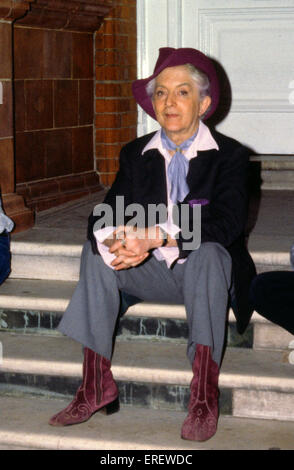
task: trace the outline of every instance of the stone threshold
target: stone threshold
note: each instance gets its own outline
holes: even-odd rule
[[[0,427],[0,449],[7,450],[23,449],[32,450],[74,450],[78,451],[93,450],[97,451],[91,456],[95,459],[95,464],[100,463],[102,455],[98,451],[129,451],[129,455],[135,458],[135,467],[138,459],[142,458],[153,451],[163,450],[165,454],[179,450],[188,451],[193,457],[196,465],[200,456],[193,451],[202,450],[293,450],[294,422],[288,422],[273,420],[261,420],[231,417],[220,415],[217,433],[209,441],[201,443],[182,440],[180,436],[181,427],[187,412],[179,411],[153,410],[126,406],[122,406],[119,412],[109,416],[105,416],[98,412],[88,422],[65,428],[50,427],[47,420],[60,409],[64,408],[69,402],[59,399],[1,396],[2,416]],[[142,457],[136,454],[136,450],[145,451]],[[79,454],[75,454],[75,458],[79,458]]]

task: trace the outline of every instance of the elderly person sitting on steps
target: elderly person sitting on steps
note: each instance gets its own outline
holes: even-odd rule
[[[111,208],[114,221],[108,221],[100,213],[89,216],[88,239],[82,253],[80,279],[71,301],[59,326],[59,330],[84,345],[83,381],[73,401],[63,410],[51,418],[50,425],[59,426],[74,424],[88,420],[93,413],[102,409],[110,413],[118,410],[118,389],[111,372],[111,362],[114,330],[118,318],[122,292],[146,301],[185,304],[189,332],[187,355],[192,365],[193,375],[188,413],[182,427],[181,438],[199,441],[207,440],[216,432],[218,417],[218,380],[224,344],[226,318],[229,302],[233,304],[239,332],[243,333],[250,319],[251,311],[248,301],[249,284],[255,273],[254,266],[245,246],[243,233],[247,216],[247,189],[248,151],[238,142],[209,129],[202,121],[215,113],[219,98],[219,84],[213,64],[207,56],[192,48],[161,48],[154,72],[148,79],[134,81],[133,94],[138,104],[160,124],[160,130],[136,139],[125,146],[120,153],[120,168],[115,180],[104,201],[103,208]],[[130,218],[130,210],[134,204],[142,209],[145,216],[139,224]],[[166,208],[164,217],[147,218],[149,209],[159,205]],[[123,215],[118,207],[122,196],[126,209]]]

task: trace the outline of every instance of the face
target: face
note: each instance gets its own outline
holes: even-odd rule
[[[207,95],[201,102],[199,96],[199,91],[197,85],[191,76],[188,70],[183,66],[165,68],[156,78],[155,87],[152,101],[157,120],[164,129],[167,135],[174,143],[179,144],[193,135],[198,129],[200,116],[208,109],[211,99]]]

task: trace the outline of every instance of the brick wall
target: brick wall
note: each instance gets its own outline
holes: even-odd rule
[[[3,15],[9,14],[16,22],[0,23],[0,80],[4,90],[5,102],[0,107],[0,149],[1,169],[0,182],[3,191],[14,194],[6,197],[5,204],[9,211],[14,210],[15,201],[26,201],[31,216],[33,210],[42,210],[101,189],[101,183],[107,186],[111,184],[118,168],[119,152],[123,144],[136,137],[137,118],[136,105],[131,94],[131,83],[136,77],[136,0],[74,0],[74,4],[80,7],[72,10],[73,3],[66,0],[25,0],[21,2],[6,1],[7,5],[22,6],[17,16],[14,10],[6,8]]]
[[[23,197],[15,193],[15,172],[14,149],[14,129],[13,124],[14,120],[13,111],[13,85],[12,34],[12,21],[10,17],[11,10],[11,2],[1,2],[0,15],[7,19],[0,19],[0,116],[0,189],[3,206],[6,212],[13,220],[15,224],[15,232],[31,227],[34,222],[34,213],[26,207]],[[23,14],[24,10],[19,13]]]
[[[15,141],[16,177],[16,186],[18,194],[23,194],[29,206],[37,210],[42,210],[52,206],[87,194],[93,190],[100,190],[99,179],[94,177],[93,147],[93,110],[94,90],[93,67],[93,34],[16,26],[14,30]]]
[[[99,174],[101,183],[108,186],[112,183],[118,168],[118,159],[120,150],[123,145],[136,137],[137,117],[136,104],[132,95],[131,84],[136,78],[136,0],[118,0],[117,5],[105,19],[103,25],[95,35],[95,43],[96,47],[95,54],[96,78],[95,119],[96,167]]]
[[[1,169],[0,174],[0,187],[3,195],[14,192],[14,185],[13,136],[12,83],[11,41],[11,26],[9,22],[0,21],[0,55],[1,59],[0,66],[0,80],[1,84],[0,95],[0,165]]]

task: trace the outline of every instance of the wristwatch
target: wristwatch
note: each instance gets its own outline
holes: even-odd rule
[[[168,233],[163,229],[161,229],[163,228],[159,226],[160,231],[162,235],[162,238],[163,242],[161,246],[162,247],[166,246],[168,242]]]

